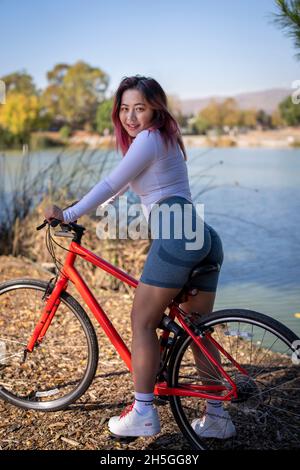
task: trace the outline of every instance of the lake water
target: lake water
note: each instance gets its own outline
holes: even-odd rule
[[[217,230],[222,238],[225,256],[221,273],[215,309],[240,307],[260,311],[280,320],[300,335],[300,319],[295,318],[294,314],[300,311],[300,150],[296,149],[276,150],[272,149],[213,149],[188,149],[188,166],[192,192],[195,202],[202,202],[205,207],[205,220]],[[32,154],[32,173],[37,173],[50,164],[58,153],[57,149]],[[84,164],[92,163],[95,172],[84,181],[84,168],[81,177],[84,186],[91,187],[97,179],[96,168],[103,159],[104,151],[96,151],[91,155],[88,151],[83,159]],[[11,175],[17,174],[21,158],[13,152],[7,152],[7,160]],[[66,153],[62,160],[63,173],[71,171],[72,163],[80,153]],[[112,152],[106,162],[104,175],[115,165],[120,157]],[[14,183],[6,179],[6,190],[8,196]]]

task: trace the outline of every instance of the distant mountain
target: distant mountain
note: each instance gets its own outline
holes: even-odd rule
[[[235,95],[227,96],[234,98],[241,109],[248,109],[252,108],[257,109],[262,109],[271,114],[277,107],[279,103],[289,95],[291,94],[292,90],[290,89],[279,89],[272,89],[254,92],[242,93]],[[221,102],[227,98],[226,96],[212,96],[205,98],[180,100],[181,110],[184,115],[193,114],[197,114],[201,109],[205,108],[212,99],[218,102]]]

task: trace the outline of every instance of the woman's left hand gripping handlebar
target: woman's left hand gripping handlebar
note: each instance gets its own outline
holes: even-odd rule
[[[45,218],[48,222],[49,223],[54,219],[61,220],[63,223],[63,213],[62,209],[57,206],[53,205],[51,205],[45,208],[44,214]]]

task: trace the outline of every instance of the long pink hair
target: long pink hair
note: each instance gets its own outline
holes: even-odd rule
[[[122,126],[119,116],[123,92],[129,89],[136,89],[140,91],[154,111],[153,119],[149,130],[158,128],[167,147],[169,143],[171,144],[178,143],[184,156],[184,159],[187,160],[187,156],[179,127],[177,122],[168,109],[166,94],[158,82],[152,78],[137,75],[123,78],[115,94],[112,113],[112,119],[114,124],[117,147],[117,149],[121,149],[123,156],[126,153],[133,140],[133,139]]]

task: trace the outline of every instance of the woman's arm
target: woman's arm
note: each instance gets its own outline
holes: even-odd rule
[[[94,209],[112,197],[125,187],[140,173],[156,159],[156,140],[155,132],[144,130],[139,133],[129,148],[127,152],[115,169],[103,180],[98,183],[75,205],[63,211],[64,222],[67,223],[74,221],[86,213]]]

